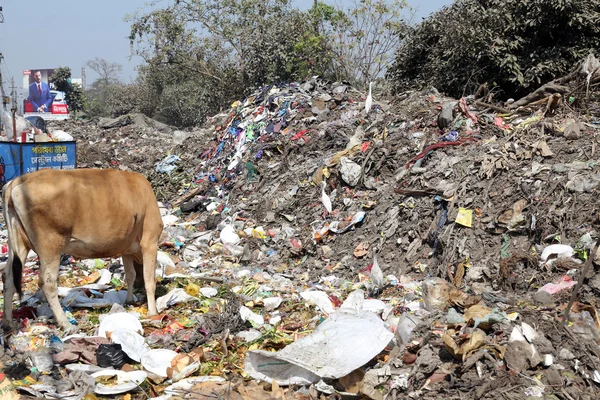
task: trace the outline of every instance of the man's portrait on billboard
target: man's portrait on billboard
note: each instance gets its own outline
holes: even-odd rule
[[[29,86],[29,94],[28,99],[33,107],[34,112],[51,112],[51,105],[53,100],[48,83],[41,81],[41,71],[36,69],[33,73],[33,82]]]

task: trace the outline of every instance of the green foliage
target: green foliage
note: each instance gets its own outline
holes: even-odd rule
[[[319,44],[319,39],[313,30],[313,26],[303,13],[292,10],[280,16],[273,15],[260,20],[257,31],[242,43],[244,66],[244,77],[249,87],[276,82],[297,80],[304,78],[310,74],[319,73],[316,63],[306,58],[316,54]]]
[[[149,88],[151,98],[156,99],[152,105],[144,101],[144,108],[149,115],[168,123],[182,126],[201,122],[206,115],[228,105],[233,99],[242,97],[258,86],[304,79],[311,75],[363,84],[381,75],[387,66],[392,49],[399,39],[398,33],[404,25],[401,21],[400,12],[405,3],[400,0],[355,0],[354,7],[347,11],[319,2],[306,12],[294,8],[288,0],[181,0],[146,13],[139,12],[127,18],[131,25],[130,39],[135,53],[145,60],[140,70],[140,81]]]
[[[98,74],[98,78],[92,83],[86,92],[87,106],[86,111],[90,117],[100,116],[107,117],[116,117],[125,114],[135,112],[139,112],[140,103],[143,99],[142,92],[143,86],[138,84],[124,84],[120,82],[119,74],[122,70],[122,66],[116,63],[112,63],[104,59],[96,57],[92,60],[87,61],[87,66]]]
[[[115,117],[130,113],[139,112],[143,112],[144,105],[148,100],[147,88],[143,84],[137,83],[127,84],[118,83],[99,87],[94,85],[85,92],[87,103],[86,111],[90,117],[100,116],[105,117]]]
[[[56,90],[65,92],[65,99],[71,112],[76,112],[85,110],[86,104],[84,91],[80,85],[71,83],[71,71],[69,67],[61,67],[56,69],[55,69],[52,75],[52,80],[56,88]]]
[[[566,74],[593,49],[600,46],[600,0],[458,0],[452,5],[443,9],[409,31],[398,51],[393,65],[386,74],[393,82],[395,90],[431,85],[448,94],[456,97],[475,91],[480,84],[487,83],[502,93],[504,97],[518,97],[551,80]]]
[[[70,111],[75,112],[84,111],[86,108],[86,101],[85,94],[83,89],[80,84],[70,84],[70,89],[66,92],[66,96],[65,100],[69,106]]]
[[[245,86],[258,85],[274,80],[287,79],[290,73],[290,58],[293,54],[293,39],[297,34],[296,29],[303,29],[301,16],[293,12],[287,0],[192,0],[177,2],[163,9],[159,9],[144,15],[131,17],[132,26],[130,39],[137,44],[136,52],[145,59],[148,64],[156,66],[162,64],[176,65],[189,74],[199,74],[216,81],[222,81],[223,75],[228,73],[222,67],[234,68],[240,75]],[[221,58],[217,59],[211,52],[217,53]]]
[[[169,85],[163,90],[158,103],[158,109],[157,119],[164,121],[171,121],[180,126],[189,126],[198,124],[202,122],[205,115],[213,109],[211,102],[212,100],[212,93],[205,88],[198,87],[193,81],[185,81],[174,85]]]
[[[61,67],[56,69],[55,69],[52,75],[52,81],[56,89],[56,90],[65,92],[65,93],[69,90],[70,84],[71,75],[71,71],[69,67]]]

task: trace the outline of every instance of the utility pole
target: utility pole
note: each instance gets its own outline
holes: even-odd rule
[[[313,5],[315,16],[313,17],[315,18],[314,25],[315,32],[318,36],[319,32],[319,19],[316,15],[317,15],[318,5],[318,0],[314,0],[314,5]]]
[[[82,87],[85,91],[86,89],[86,71],[85,67],[82,67],[81,69]]]
[[[16,90],[14,82],[14,77],[12,77],[11,80],[11,85],[12,93],[11,91],[12,99],[12,106],[11,110],[12,114],[13,130],[13,137],[15,142],[17,137],[16,132],[16,121],[17,101],[17,97]]]

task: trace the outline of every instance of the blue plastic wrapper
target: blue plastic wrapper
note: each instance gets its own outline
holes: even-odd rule
[[[457,131],[452,131],[447,134],[441,137],[440,140],[440,141],[445,142],[454,142],[458,140],[459,135]]]

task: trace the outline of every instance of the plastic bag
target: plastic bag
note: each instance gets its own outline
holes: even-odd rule
[[[237,245],[241,240],[236,231],[234,226],[232,225],[228,225],[221,231],[220,236],[221,242],[225,245],[229,244],[232,245]]]
[[[415,316],[407,314],[403,314],[399,321],[397,325],[396,332],[397,336],[399,337],[402,344],[407,344],[414,329],[420,324],[421,320]]]
[[[97,350],[97,365],[104,368],[111,367],[119,369],[124,365],[132,361],[122,349],[122,346],[119,344],[100,344]]]
[[[166,173],[170,174],[171,172],[177,168],[177,167],[176,163],[180,161],[181,159],[179,156],[175,155],[169,155],[164,159],[156,164],[156,170],[157,172]]]
[[[160,313],[170,307],[177,304],[189,302],[193,300],[197,300],[197,298],[187,294],[184,289],[180,288],[175,288],[169,292],[165,295],[156,299],[156,304],[158,312]]]
[[[128,329],[118,329],[113,331],[111,337],[111,342],[115,344],[119,344],[128,357],[135,361],[139,362],[142,356],[151,349],[145,344],[144,337],[135,332]]]
[[[9,141],[14,139],[13,121],[12,115],[9,111],[4,111],[2,114],[2,121],[4,125],[6,135]],[[20,116],[16,115],[15,117],[16,125],[16,129],[17,137],[21,137],[21,132],[31,132],[32,124],[24,118]]]
[[[362,169],[360,165],[346,157],[342,157],[340,160],[340,171],[342,178],[348,185],[353,186],[357,185],[362,173]]]
[[[387,346],[394,336],[386,327],[384,323],[377,315],[370,312],[363,312],[356,314],[339,311],[330,315],[330,317],[317,327],[313,333],[300,339],[277,352],[254,350],[247,353],[245,364],[245,370],[252,378],[264,380],[270,383],[274,380],[281,385],[316,383],[323,378],[336,379],[347,375],[358,368],[366,364]]]
[[[310,290],[299,293],[301,297],[308,302],[315,304],[316,307],[326,314],[330,314],[334,312],[335,308],[329,297],[325,292],[317,290]]]
[[[48,352],[42,351],[38,351],[32,352],[29,356],[32,363],[37,369],[40,373],[48,372],[52,370],[54,365],[52,357]]]
[[[74,140],[73,136],[66,132],[62,130],[55,130],[51,132],[52,139],[55,141],[72,141]]]

